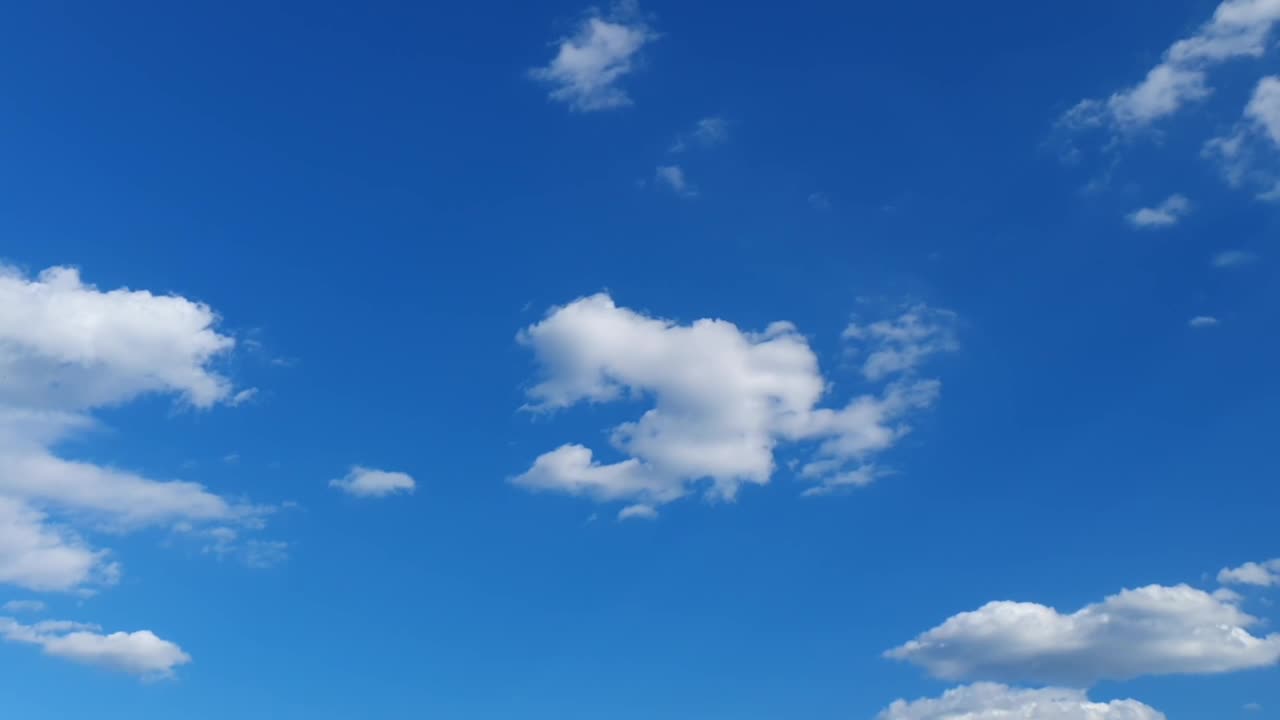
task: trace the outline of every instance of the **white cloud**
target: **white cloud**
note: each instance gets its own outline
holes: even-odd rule
[[[678,136],[669,151],[675,153],[683,152],[694,147],[707,148],[722,144],[728,140],[728,123],[722,118],[718,116],[710,116],[698,120],[693,129]]]
[[[1019,689],[997,684],[982,683],[949,690],[940,697],[912,701],[898,700],[878,716],[878,720],[1165,720],[1165,715],[1136,700],[1118,700],[1110,702],[1091,702],[1083,691],[1065,688]]]
[[[401,493],[413,493],[417,485],[411,475],[401,472],[391,472],[354,465],[345,477],[330,481],[330,486],[341,490],[349,495],[365,498],[380,498]]]
[[[1220,571],[1217,577],[1218,582],[1227,585],[1248,585],[1264,587],[1270,587],[1280,585],[1280,559],[1274,559],[1262,563],[1250,562],[1236,568],[1226,568]]]
[[[1163,228],[1175,225],[1191,211],[1191,203],[1185,196],[1175,193],[1154,208],[1142,208],[1128,215],[1127,219],[1135,228],[1148,229]]]
[[[862,366],[862,372],[870,381],[879,381],[891,375],[913,371],[930,357],[939,353],[958,350],[958,342],[955,336],[956,315],[949,311],[934,309],[921,304],[909,308],[899,317],[863,325],[852,323],[846,329],[843,336],[846,340],[869,341],[873,348]]]
[[[58,457],[52,450],[59,442],[94,426],[93,410],[122,405],[144,394],[173,393],[195,409],[232,401],[238,393],[230,381],[210,368],[234,347],[234,340],[214,330],[218,318],[208,306],[179,297],[126,289],[104,291],[83,282],[75,268],[53,267],[32,278],[12,268],[0,265],[0,517],[0,582],[41,590],[70,590],[114,580],[120,566],[106,561],[106,553],[91,549],[69,525],[122,531],[169,522],[259,523],[264,509],[232,503],[194,483],[157,481],[124,470]]]
[[[44,515],[15,500],[0,496],[0,582],[36,591],[68,591],[82,586],[109,582],[118,572],[118,568],[106,560],[105,553],[92,550],[71,532],[48,524]]]
[[[638,54],[645,45],[658,37],[638,16],[632,3],[622,3],[606,18],[593,13],[582,22],[574,36],[563,38],[558,42],[556,55],[548,65],[530,70],[531,76],[552,86],[550,98],[568,104],[572,110],[587,112],[612,109],[631,105],[632,101],[626,92],[618,86],[619,81],[635,69]]]
[[[1260,79],[1244,111],[1242,120],[1228,134],[1208,140],[1201,155],[1218,163],[1226,181],[1234,188],[1249,184],[1259,188],[1259,199],[1270,201],[1280,200],[1280,176],[1273,170],[1275,149],[1280,146],[1280,76],[1271,76]],[[1259,155],[1268,155],[1270,159],[1260,160]]]
[[[683,169],[677,165],[663,165],[656,168],[655,175],[657,181],[682,197],[695,197],[699,193],[688,182]]]
[[[1210,316],[1205,316],[1195,316],[1188,321],[1188,325],[1192,328],[1197,329],[1204,329],[1217,326],[1221,323],[1217,318]]]
[[[648,505],[639,504],[627,506],[618,512],[618,520],[639,519],[652,520],[658,518],[658,511],[653,507]]]
[[[973,612],[960,613],[886,655],[918,665],[938,677],[949,680],[972,679],[1003,681],[1029,681],[1070,686],[1088,686],[1101,679],[1124,679],[1147,675],[1212,674],[1269,666],[1280,662],[1280,634],[1257,638],[1248,631],[1260,621],[1242,611],[1233,597],[1206,593],[1182,584],[1174,587],[1154,586],[1124,591],[1068,615],[1035,603],[993,602]]]
[[[234,406],[239,406],[247,403],[253,400],[258,395],[259,391],[257,388],[247,388],[237,392],[228,400],[228,404]]]
[[[43,271],[34,281],[9,268],[0,268],[0,369],[0,397],[7,405],[51,407],[70,411],[119,403],[149,391],[179,392],[196,407],[207,407],[224,400],[233,392],[229,380],[207,369],[211,360],[232,349],[235,341],[213,330],[217,318],[207,306],[174,296],[159,296],[125,289],[103,292],[82,283],[75,268],[57,267]]]
[[[1265,132],[1268,138],[1275,144],[1280,146],[1280,76],[1269,76],[1261,79],[1257,85],[1253,95],[1245,110],[1245,116],[1255,122],[1258,127]]]
[[[145,630],[130,633],[118,632],[107,635],[100,634],[95,626],[59,621],[47,621],[29,625],[23,625],[10,618],[0,618],[0,635],[9,641],[39,646],[46,655],[84,664],[135,675],[148,679],[159,679],[172,676],[175,668],[190,662],[191,658],[178,645],[160,638],[150,631]]]
[[[1280,20],[1280,0],[1224,0],[1217,8],[1212,18],[1192,35],[1173,44],[1165,53],[1161,63],[1152,68],[1139,84],[1113,94],[1105,100],[1083,100],[1062,117],[1061,124],[1070,128],[1109,126],[1121,132],[1129,132],[1147,127],[1158,120],[1174,114],[1186,105],[1205,99],[1213,92],[1208,83],[1208,71],[1226,61],[1239,58],[1260,58],[1267,48],[1267,40],[1275,23]]]
[[[529,392],[532,410],[556,410],[581,402],[602,403],[628,398],[650,400],[654,405],[638,419],[613,427],[609,444],[625,458],[614,463],[600,462],[585,445],[570,443],[542,455],[514,483],[527,489],[565,493],[604,502],[624,502],[654,507],[686,496],[706,482],[712,498],[733,499],[743,484],[767,484],[775,470],[774,449],[781,443],[817,443],[812,460],[802,468],[801,476],[827,488],[844,484],[910,430],[904,418],[931,405],[939,392],[938,381],[899,377],[876,393],[860,395],[838,410],[816,407],[829,386],[807,341],[788,323],[774,323],[761,333],[745,332],[727,321],[704,319],[685,326],[618,307],[608,295],[599,294],[553,309],[545,319],[521,332],[518,339],[534,351],[545,375]],[[871,341],[872,350],[881,348],[881,337]],[[902,318],[886,327],[907,327]]]
[[[35,600],[16,600],[7,602],[2,606],[0,606],[0,611],[12,614],[37,613],[43,612],[46,608],[43,602]]]
[[[1217,253],[1212,260],[1213,267],[1223,269],[1239,268],[1253,263],[1258,260],[1258,256],[1254,253],[1246,251],[1234,250],[1230,250]]]

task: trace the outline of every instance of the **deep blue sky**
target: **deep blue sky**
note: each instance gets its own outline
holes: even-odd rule
[[[729,720],[871,718],[894,699],[936,695],[952,684],[880,655],[959,612],[1014,599],[1071,611],[1128,587],[1186,582],[1212,591],[1219,568],[1277,556],[1280,280],[1275,266],[1276,208],[1224,183],[1199,146],[1234,122],[1275,55],[1214,70],[1214,97],[1117,151],[1096,150],[1075,166],[1060,163],[1056,121],[1072,104],[1138,83],[1167,47],[1212,16],[1214,0],[941,3],[686,3],[646,0],[640,8],[657,36],[622,82],[632,106],[575,113],[530,76],[588,9],[574,3],[12,3],[0,31],[0,259],[33,274],[51,265],[79,266],[86,283],[172,293],[209,304],[239,346],[218,369],[259,396],[244,406],[185,411],[163,394],[95,412],[105,427],[64,444],[61,455],[204,484],[219,494],[298,506],[272,515],[263,536],[289,543],[289,560],[264,570],[210,556],[157,528],[125,535],[83,531],[124,561],[123,581],[93,597],[43,595],[51,617],[157,632],[195,658],[173,678],[151,683],[50,657],[25,644],[0,644],[0,715],[28,720],[63,718],[499,718]],[[855,491],[810,499],[786,467],[729,505],[692,496],[664,507],[657,521],[615,522],[616,507],[512,486],[536,456],[568,441],[606,446],[604,431],[642,406],[577,406],[546,417],[521,411],[538,365],[515,335],[554,307],[602,290],[622,306],[682,323],[714,316],[751,331],[787,319],[807,337],[838,397],[858,379],[839,337],[864,298],[883,304],[922,302],[956,312],[959,349],[929,361],[942,396],[884,458],[895,473]],[[1234,718],[1249,701],[1280,708],[1275,668],[1221,676],[1155,677],[1097,686],[1094,698],[1135,697],[1177,719]],[[411,473],[415,494],[366,502],[327,486],[355,463]],[[1194,211],[1170,228],[1138,231],[1124,218],[1177,192],[1192,199]],[[668,147],[704,116],[724,119],[725,141],[672,156]],[[698,188],[697,197],[682,198],[654,182],[654,167],[675,162]],[[1212,267],[1214,255],[1248,250],[1258,261],[1231,271]],[[1114,161],[1106,189],[1081,190]],[[1221,321],[1212,329],[1187,326],[1201,314]],[[32,594],[0,585],[0,601]]]

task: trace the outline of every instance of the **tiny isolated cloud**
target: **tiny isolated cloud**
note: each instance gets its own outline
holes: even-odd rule
[[[1186,197],[1180,194],[1174,194],[1155,207],[1146,207],[1138,209],[1127,216],[1127,220],[1133,227],[1141,229],[1153,229],[1170,227],[1175,225],[1191,211],[1191,203]]]
[[[20,623],[10,618],[0,617],[0,636],[10,642],[38,646],[46,655],[77,663],[130,674],[150,680],[172,677],[176,668],[191,662],[191,657],[175,643],[165,640],[148,630],[102,634],[96,626],[64,621],[43,621],[29,625]]]
[[[1258,261],[1258,255],[1251,252],[1239,250],[1229,250],[1220,252],[1213,256],[1212,261],[1212,266],[1219,269],[1234,269],[1244,267],[1252,264]]]
[[[620,86],[621,81],[635,70],[641,50],[657,36],[642,19],[634,2],[619,2],[605,16],[593,10],[580,23],[575,33],[556,42],[556,54],[547,65],[532,69],[529,76],[551,87],[550,98],[566,104],[574,111],[589,112],[620,108],[633,104],[630,96]]]
[[[691,186],[682,167],[678,165],[661,165],[656,168],[655,178],[658,183],[680,196],[688,198],[696,197],[698,193],[696,189]]]
[[[815,210],[824,211],[831,209],[831,200],[828,194],[823,192],[814,192],[808,195],[807,200],[808,204]]]
[[[1192,317],[1188,322],[1189,327],[1196,329],[1205,329],[1215,327],[1221,324],[1219,319],[1212,316],[1201,315]]]
[[[722,144],[728,140],[729,134],[727,121],[719,116],[708,116],[698,120],[692,129],[679,135],[670,148],[671,153],[680,153],[695,148],[709,148]]]
[[[1224,585],[1247,585],[1261,587],[1269,587],[1280,586],[1280,558],[1262,562],[1249,562],[1239,567],[1222,569],[1217,576],[1218,582]]]
[[[386,471],[354,465],[345,477],[329,481],[330,486],[356,497],[365,498],[381,498],[399,494],[410,494],[416,490],[416,481],[407,473]]]
[[[1259,712],[1264,708],[1260,703],[1252,702],[1244,704],[1243,709],[1247,712],[1254,713]]]
[[[650,505],[638,504],[628,506],[619,511],[618,517],[619,521],[632,519],[653,520],[658,518],[658,511]]]
[[[898,700],[878,715],[878,720],[1164,720],[1164,714],[1140,702],[1131,699],[1102,702],[1091,701],[1083,690],[1062,688],[1021,689],[993,683],[979,683],[949,690],[939,697],[919,699],[914,701]]]

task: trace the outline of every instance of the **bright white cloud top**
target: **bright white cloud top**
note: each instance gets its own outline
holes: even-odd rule
[[[868,483],[876,474],[873,459],[911,431],[906,418],[932,405],[941,389],[937,380],[917,378],[911,370],[929,354],[944,349],[931,311],[917,307],[885,325],[876,324],[849,337],[863,342],[876,379],[885,382],[878,392],[859,395],[840,408],[818,408],[829,386],[806,339],[790,323],[776,322],[762,332],[747,332],[724,320],[702,319],[685,326],[617,306],[609,295],[599,294],[553,309],[544,320],[519,333],[518,340],[532,349],[543,369],[543,379],[529,390],[530,410],[559,410],[581,402],[604,403],[625,399],[651,399],[653,406],[637,419],[611,429],[610,444],[625,459],[602,463],[587,446],[572,442],[542,455],[514,483],[531,490],[559,492],[595,500],[656,507],[689,495],[705,483],[709,497],[732,500],[743,485],[768,484],[775,470],[775,451],[782,443],[817,446],[799,473],[822,490]],[[882,353],[891,353],[892,360],[874,360]]]
[[[567,104],[573,110],[587,112],[614,109],[631,105],[632,99],[619,85],[620,81],[634,70],[638,55],[644,46],[657,37],[637,15],[633,7],[625,3],[617,6],[609,18],[591,14],[583,21],[574,35],[558,40],[556,56],[546,66],[533,69],[530,73],[532,77],[551,86],[550,98]]]
[[[130,674],[149,679],[159,679],[172,676],[176,667],[190,663],[192,658],[177,645],[161,638],[150,631],[120,632],[103,635],[96,626],[60,621],[43,621],[27,626],[9,618],[0,617],[0,636],[8,641],[39,646],[46,655],[82,664]]]
[[[260,529],[267,509],[227,499],[196,483],[153,479],[127,470],[59,457],[54,446],[95,424],[94,411],[122,405],[147,394],[168,394],[195,410],[233,404],[247,397],[213,367],[235,347],[234,339],[217,331],[218,316],[208,306],[182,297],[127,289],[104,291],[83,282],[76,269],[56,266],[33,277],[0,265],[0,583],[35,591],[90,593],[117,583],[122,569],[109,550],[95,549],[86,537],[104,530],[116,534],[152,527],[166,527],[197,538],[213,538],[221,531],[223,544],[230,549],[240,533]],[[165,676],[190,659],[179,648],[147,631],[99,635],[93,627],[44,622],[28,626],[7,619],[0,621],[0,634],[11,641],[41,646],[46,654],[150,677]]]
[[[1173,115],[1187,105],[1207,98],[1213,91],[1208,81],[1209,70],[1233,59],[1263,57],[1274,25],[1280,20],[1280,0],[1224,0],[1216,9],[1212,18],[1190,36],[1176,42],[1165,52],[1161,62],[1152,68],[1140,83],[1110,95],[1106,100],[1092,99],[1081,101],[1063,117],[1062,124],[1074,128],[1107,126],[1122,132],[1129,132],[1147,127],[1158,120]]]
[[[357,498],[381,498],[399,494],[409,494],[415,492],[417,482],[407,473],[386,471],[359,466],[354,466],[343,478],[331,480],[329,485]]]
[[[898,700],[878,716],[878,720],[1165,720],[1164,714],[1136,700],[1118,700],[1110,702],[1091,702],[1083,691],[1063,688],[1019,689],[997,684],[984,683],[950,689],[940,697],[912,701]]]
[[[1124,591],[1068,615],[1040,604],[1020,602],[992,602],[977,610],[959,614],[890,652],[886,656],[918,665],[941,679],[1042,683],[1085,688],[1102,679],[1126,679],[1148,675],[1215,674],[1275,665],[1280,659],[1280,633],[1257,637],[1249,631],[1262,623],[1239,608],[1239,598],[1231,593],[1209,593],[1184,585],[1170,587],[1154,586]]]
[[[48,521],[54,514],[92,522],[94,526],[125,530],[166,523],[234,523],[261,515],[261,509],[233,503],[194,483],[153,480],[127,471],[58,457],[50,449],[54,444],[94,424],[92,410],[123,404],[147,393],[173,393],[195,408],[208,408],[236,397],[233,383],[210,368],[215,360],[232,350],[235,340],[214,330],[218,316],[205,305],[182,298],[126,289],[103,291],[82,282],[76,269],[57,266],[30,278],[12,268],[0,267],[0,517],[0,581],[36,590],[68,590],[112,581],[120,569],[104,552],[92,550],[74,531]]]

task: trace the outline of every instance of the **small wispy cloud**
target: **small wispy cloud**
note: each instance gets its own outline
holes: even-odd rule
[[[1213,258],[1212,263],[1213,267],[1221,269],[1233,269],[1249,265],[1254,263],[1258,260],[1258,256],[1254,253],[1246,251],[1236,250],[1228,250],[1217,253]]]
[[[825,211],[831,209],[831,201],[829,196],[823,192],[814,192],[809,195],[807,199],[810,206],[816,210]]]
[[[1191,318],[1188,323],[1191,328],[1198,329],[1203,329],[1218,326],[1221,322],[1215,317],[1202,315]]]
[[[679,153],[694,148],[708,148],[722,144],[728,140],[728,124],[721,116],[709,116],[698,120],[693,129],[679,135],[669,150],[673,153]]]
[[[228,404],[234,407],[243,405],[255,399],[260,391],[256,388],[247,388],[236,393],[228,400]]]
[[[688,181],[683,169],[678,165],[661,165],[656,168],[655,178],[658,183],[668,188],[680,196],[689,198],[696,197],[698,192]]]
[[[550,98],[567,104],[573,111],[588,112],[614,109],[632,105],[631,97],[619,85],[620,81],[634,71],[641,49],[657,37],[640,16],[634,2],[619,2],[605,16],[594,10],[582,21],[574,35],[558,40],[556,56],[545,66],[532,69],[529,76],[551,86]]]
[[[1174,194],[1158,205],[1154,207],[1138,209],[1127,216],[1128,222],[1137,229],[1153,229],[1169,227],[1175,225],[1191,211],[1191,203],[1186,197],[1180,194]]]

